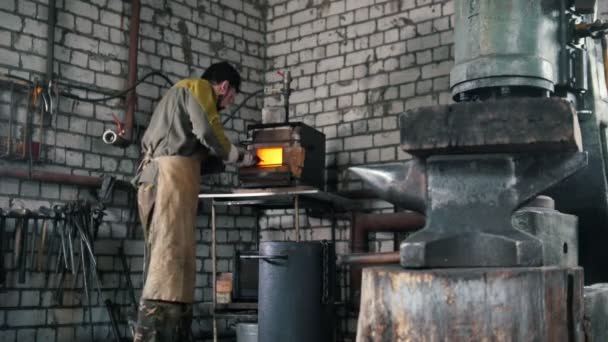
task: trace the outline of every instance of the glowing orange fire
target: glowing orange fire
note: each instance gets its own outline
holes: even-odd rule
[[[262,167],[267,166],[275,166],[283,164],[283,149],[280,147],[271,147],[269,148],[258,148],[256,151],[257,156],[260,158],[260,162],[257,165]]]

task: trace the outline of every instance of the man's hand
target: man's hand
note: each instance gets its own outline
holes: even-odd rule
[[[245,167],[252,166],[256,165],[260,160],[259,158],[254,152],[242,149],[240,150],[239,151],[239,158],[237,161],[237,166],[241,167]]]
[[[251,166],[255,165],[260,162],[259,156],[258,158],[254,151],[249,151],[243,148],[238,148],[234,145],[232,145],[228,156],[225,160],[227,163],[236,164],[238,167]]]

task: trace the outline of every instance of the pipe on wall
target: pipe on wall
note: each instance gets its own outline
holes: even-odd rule
[[[137,80],[137,60],[139,40],[139,33],[141,0],[132,0],[131,5],[131,14],[129,28],[129,43],[128,66],[127,89],[131,89],[127,94],[125,108],[124,126],[119,125],[118,131],[108,130],[103,133],[102,138],[105,143],[120,147],[127,147],[132,143],[133,137],[133,132],[136,98],[136,92],[135,87]]]
[[[405,232],[418,230],[424,226],[426,217],[418,212],[407,212],[402,212],[386,214],[366,214],[356,213],[353,218],[353,223],[351,226],[351,249],[353,253],[359,253],[367,251],[368,239],[367,233],[372,232]]]
[[[11,168],[0,166],[0,177],[7,177],[20,179],[79,186],[96,188],[101,186],[103,182],[102,178],[98,177],[68,174],[44,171],[40,171]],[[51,82],[53,78],[54,64],[54,49],[56,18],[56,0],[49,0],[48,8],[47,31],[47,47],[46,70],[46,81]],[[123,188],[131,188],[130,183],[123,181],[116,181],[116,185]],[[135,84],[136,74],[136,69],[133,76],[129,75],[129,79],[130,83]],[[139,7],[137,13],[137,29],[139,26]],[[23,81],[17,81],[11,80],[11,82],[21,82],[25,86],[28,84]],[[136,63],[137,51],[135,51],[135,67]],[[139,3],[139,0],[133,1]],[[131,128],[133,121],[131,119]]]
[[[351,225],[351,250],[355,257],[344,257],[352,260],[350,267],[350,284],[351,298],[357,307],[360,299],[362,269],[367,258],[372,264],[393,263],[398,252],[394,254],[388,253],[356,254],[367,252],[369,240],[368,237],[368,232],[410,232],[418,230],[424,227],[425,223],[425,216],[419,213],[410,211],[408,212],[402,212],[386,214],[369,214],[355,213],[352,218]]]
[[[47,56],[46,63],[47,61],[46,70],[46,81],[49,82],[53,79],[54,59],[54,38],[55,34],[56,14],[56,0],[49,0],[48,8],[47,33]]]
[[[30,175],[29,170],[0,167],[0,177],[8,177],[26,180],[32,180],[45,182],[79,186],[96,188],[101,186],[103,181],[101,177],[66,174],[52,172],[32,170]],[[122,188],[130,188],[131,186],[129,182],[123,181],[116,181],[116,185]]]
[[[133,0],[132,2],[130,23],[129,30],[129,45],[128,68],[128,83],[127,87],[131,88],[135,86],[137,79],[137,60],[139,40],[139,36],[140,14],[141,4],[140,0]],[[133,137],[133,128],[136,99],[136,91],[134,87],[127,95],[125,117],[125,132],[124,137],[129,141],[131,141]]]
[[[397,250],[396,252],[365,253],[356,253],[341,255],[337,255],[337,264],[358,264],[373,265],[371,264],[379,265],[397,263],[400,261],[400,254]]]

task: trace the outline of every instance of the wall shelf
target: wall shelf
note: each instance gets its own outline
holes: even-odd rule
[[[298,186],[296,187],[266,188],[253,189],[251,188],[239,188],[235,189],[230,192],[220,193],[207,193],[199,194],[199,199],[212,199],[215,205],[244,205],[256,207],[263,209],[284,209],[293,208],[295,198],[298,198],[301,208],[321,208],[330,205],[334,211],[345,211],[357,209],[358,203],[338,195],[320,190],[309,186]]]

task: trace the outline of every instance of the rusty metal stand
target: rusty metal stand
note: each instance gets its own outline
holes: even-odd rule
[[[295,238],[296,242],[300,242],[300,218],[299,213],[300,209],[299,202],[299,196],[295,194],[294,199],[294,216],[295,234],[296,234]]]
[[[225,206],[240,205],[263,209],[286,209],[293,208],[296,234],[295,241],[300,242],[300,219],[299,212],[301,208],[314,208],[331,210],[333,216],[335,210],[348,210],[356,208],[357,204],[343,197],[307,186],[290,187],[263,189],[237,189],[228,193],[201,193],[198,198],[202,200],[211,199],[211,242],[212,276],[212,319],[213,341],[217,342],[219,333],[217,325],[218,307],[216,295],[217,265],[216,238],[217,229],[216,220],[216,206],[221,205]],[[332,225],[332,237],[335,236],[335,225]]]
[[[217,322],[215,313],[217,305],[216,288],[217,275],[216,266],[217,263],[216,258],[216,220],[215,201],[216,200],[212,199],[211,206],[211,239],[212,244],[211,248],[212,266],[212,313],[213,317],[212,321],[213,337],[213,342],[217,342],[218,333],[217,328]]]

